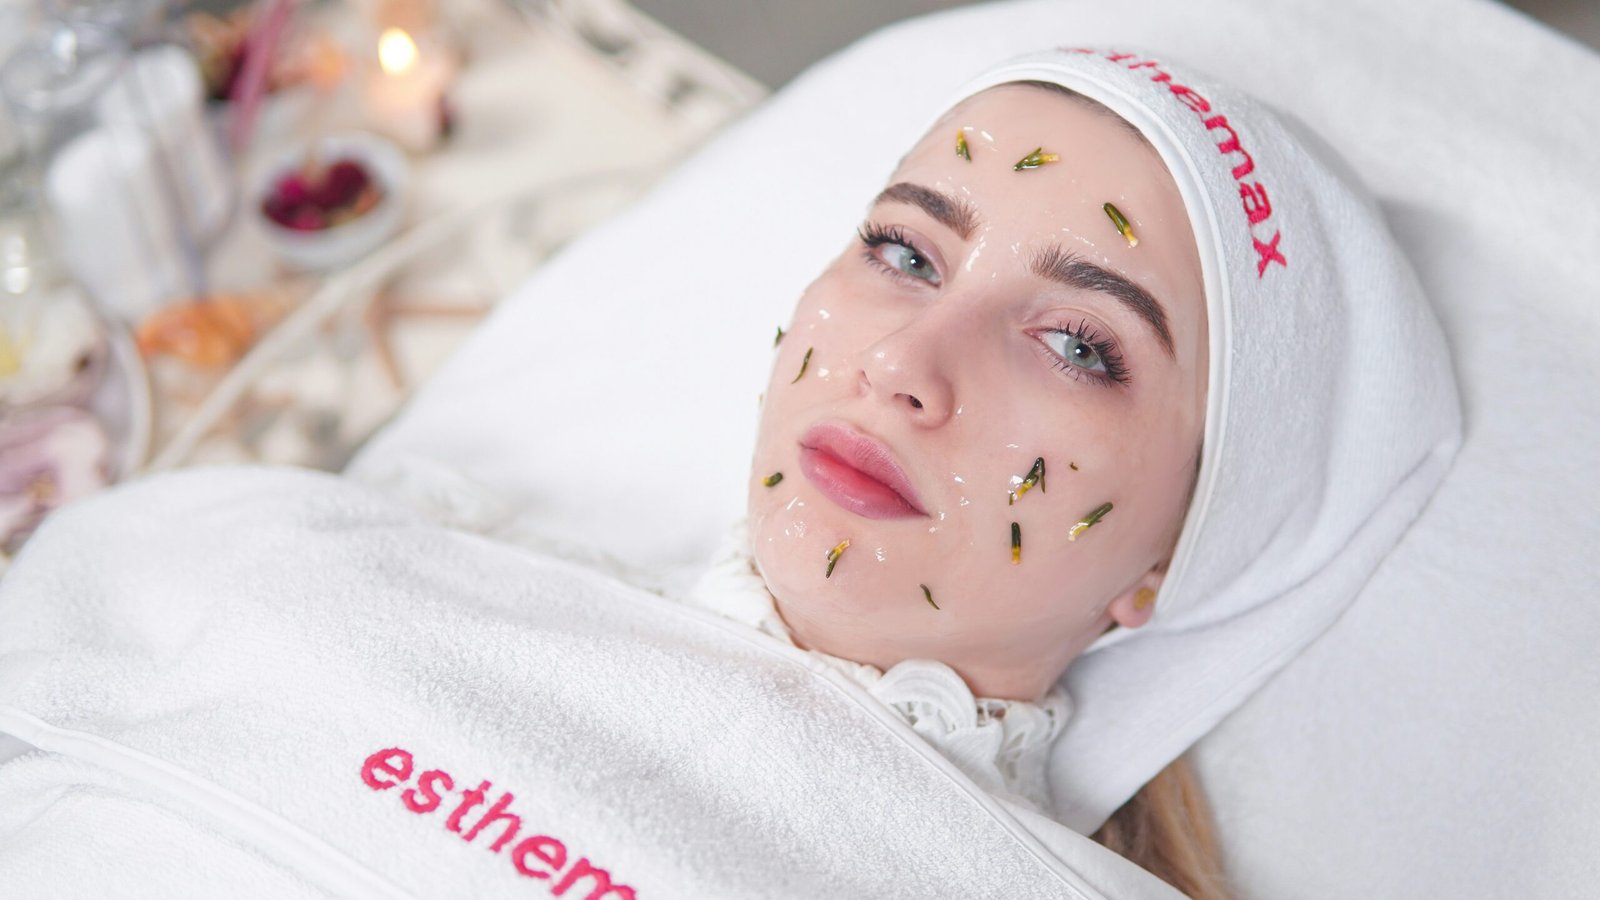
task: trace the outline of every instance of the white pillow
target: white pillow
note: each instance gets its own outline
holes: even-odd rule
[[[405,476],[450,495],[458,475],[483,486],[516,527],[653,568],[701,562],[742,508],[747,465],[773,333],[806,283],[840,248],[895,160],[966,77],[1007,56],[1055,44],[1136,46],[1193,65],[1290,111],[1338,148],[1378,196],[1429,291],[1451,340],[1467,417],[1467,441],[1447,482],[1340,624],[1200,745],[1199,757],[1241,896],[1573,896],[1591,892],[1600,870],[1600,776],[1590,760],[1600,741],[1600,618],[1590,598],[1600,571],[1600,268],[1600,170],[1593,164],[1600,141],[1600,57],[1492,2],[1151,1],[1135,4],[1032,0],[970,7],[892,27],[821,63],[690,161],[642,203],[572,246],[497,310],[466,348],[359,457],[351,471],[374,480]]]

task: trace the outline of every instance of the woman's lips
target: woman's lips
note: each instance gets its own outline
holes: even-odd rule
[[[908,477],[885,445],[849,427],[837,424],[821,424],[811,428],[801,439],[800,461],[802,473],[817,489],[844,509],[869,519],[917,518],[927,516]]]

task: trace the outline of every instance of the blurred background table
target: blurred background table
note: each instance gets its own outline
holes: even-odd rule
[[[216,59],[196,37],[287,10],[297,39],[321,43],[323,78],[264,95],[248,142],[222,157],[231,212],[212,233],[200,235],[190,285],[147,309],[118,303],[117,287],[80,280],[84,258],[94,264],[100,241],[128,236],[60,229],[56,248],[100,307],[110,350],[92,395],[55,393],[47,402],[96,416],[112,444],[77,441],[77,475],[57,459],[69,430],[40,438],[40,410],[16,406],[19,391],[1,391],[0,439],[0,564],[47,511],[96,484],[141,472],[208,463],[295,464],[335,470],[442,363],[479,320],[555,249],[648,188],[667,168],[765,94],[765,88],[626,5],[606,0],[396,0],[204,2],[178,9],[160,0],[0,0],[0,63],[16,57],[26,37],[76,13],[139,9],[154,21],[128,40],[132,51],[175,42],[203,70]],[[323,136],[383,127],[384,71],[376,70],[379,9],[424,9],[430,30],[448,46],[450,71],[442,105],[420,109],[448,126],[439,139],[403,143],[407,176],[400,224],[393,236],[362,257],[320,272],[297,271],[276,249],[261,199],[274,167]],[[25,323],[0,318],[0,389],[26,377],[37,311],[60,303],[24,294],[42,274],[59,275],[60,265],[39,266],[36,233],[22,240],[0,223],[0,304],[34,305]],[[0,115],[0,178],[31,184],[35,201],[50,194],[46,173],[61,147],[33,153],[31,182],[24,121],[13,103],[10,124]],[[238,104],[211,103],[206,116],[221,147],[237,124]],[[190,145],[167,160],[182,180],[207,157]],[[124,62],[110,83],[128,78]]]
[[[328,313],[319,319],[311,333],[276,342],[270,357],[245,358],[243,369],[201,377],[174,359],[149,360],[156,399],[151,464],[156,467],[215,462],[288,463],[335,469],[451,352],[482,315],[556,248],[648,187],[664,169],[763,94],[762,88],[642,17],[616,17],[597,23],[563,18],[556,7],[521,7],[489,0],[457,0],[443,7],[446,29],[456,37],[464,63],[448,94],[452,133],[434,150],[414,154],[406,227],[397,239],[422,238],[406,249],[353,278],[293,276],[272,264],[255,217],[239,215],[211,258],[210,287],[221,295],[270,290],[285,296],[291,311],[320,291]],[[277,148],[305,135],[304,121],[277,135],[262,134],[242,171],[258,170]],[[342,117],[358,122],[360,110],[334,104],[315,127],[336,128]],[[348,11],[332,6],[319,13],[334,18]]]

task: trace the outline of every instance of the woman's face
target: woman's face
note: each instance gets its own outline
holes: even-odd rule
[[[1177,188],[1154,150],[1106,111],[1037,87],[1010,84],[969,98],[947,114],[902,162],[849,246],[803,294],[776,353],[753,462],[748,510],[755,558],[783,617],[803,646],[886,668],[906,658],[934,658],[955,668],[981,696],[1033,698],[1043,693],[1078,653],[1111,624],[1142,625],[1177,536],[1191,487],[1204,420],[1208,344],[1199,257]],[[1132,247],[1103,208],[1109,201],[1125,216],[1138,243]],[[1060,159],[1032,168],[1014,167],[1037,148]],[[1040,457],[1045,478],[1012,499]],[[1106,503],[1112,510],[1073,538],[1074,527]],[[830,549],[849,541],[827,575]],[[1013,557],[1013,532],[1020,534],[1020,561]],[[971,160],[957,153],[959,131]]]

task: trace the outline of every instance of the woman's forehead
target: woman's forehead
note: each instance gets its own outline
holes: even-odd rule
[[[1168,299],[1186,333],[1203,324],[1203,290],[1199,254],[1177,184],[1154,148],[1126,122],[1092,101],[1035,85],[1011,84],[984,91],[957,104],[929,130],[902,162],[878,201],[919,207],[940,222],[964,221],[966,228],[941,227],[968,247],[958,265],[969,271],[979,262],[1014,267],[1057,252],[1119,274],[1155,296]],[[927,191],[962,214],[945,217],[933,213],[936,205],[915,200],[917,191]]]
[[[1134,160],[1166,171],[1157,153],[1132,126],[1092,100],[1037,85],[1016,82],[991,88],[962,100],[946,112],[903,159],[900,169],[915,163],[958,160],[987,167],[998,161],[1009,171],[1064,169],[1080,173],[1105,159]],[[1015,168],[1034,149],[1042,150],[1041,159]],[[998,154],[994,160],[984,156]]]
[[[908,181],[939,190],[971,206],[978,224],[998,227],[1021,238],[1052,233],[1115,264],[1133,261],[1115,250],[1122,242],[1157,237],[1161,243],[1189,240],[1186,218],[1176,186],[1157,153],[1123,121],[1088,100],[1030,85],[1016,84],[993,88],[962,101],[937,123],[903,160],[892,182]],[[1150,232],[1143,236],[1118,224],[1125,220]],[[1105,209],[1108,203],[1117,208],[1120,220]]]

